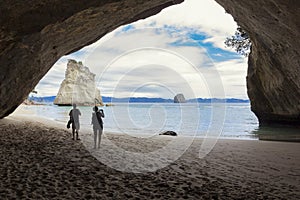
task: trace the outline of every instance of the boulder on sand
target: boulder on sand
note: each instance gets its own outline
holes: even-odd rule
[[[158,134],[161,135],[166,135],[173,136],[177,136],[177,133],[173,131],[165,131],[165,132]]]

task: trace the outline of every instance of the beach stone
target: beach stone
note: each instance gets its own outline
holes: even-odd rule
[[[177,133],[173,131],[165,131],[165,132],[158,134],[161,135],[166,135],[173,136],[177,136]]]
[[[0,89],[0,118],[7,116],[18,107],[41,79],[61,56],[66,55],[94,42],[109,32],[122,25],[154,15],[164,8],[182,2],[181,0],[154,0],[150,1],[132,0],[105,0],[101,1],[93,0],[86,2],[77,0],[73,1],[58,1],[32,0],[29,4],[25,1],[12,0],[0,2]],[[251,108],[258,118],[261,125],[266,124],[283,124],[300,125],[300,70],[299,66],[300,60],[300,43],[298,39],[300,34],[299,17],[300,1],[264,0],[216,0],[249,34],[253,44],[248,63],[247,87],[249,97],[251,101]]]
[[[78,105],[93,105],[97,104],[99,106],[103,106],[102,98],[100,94],[100,90],[96,86],[95,78],[95,74],[91,72],[88,67],[84,66],[82,62],[78,62],[74,60],[70,59],[67,64],[67,68],[65,74],[65,78],[61,84],[60,88],[54,102],[55,105],[72,105],[74,102]]]

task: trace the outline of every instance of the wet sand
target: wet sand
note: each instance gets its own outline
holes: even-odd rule
[[[166,167],[153,172],[137,173],[122,172],[109,167],[96,159],[81,141],[72,141],[70,130],[35,122],[11,118],[0,120],[0,199],[132,199],[300,199],[300,143],[277,142],[248,140],[219,140],[212,151],[204,159],[199,159],[199,147],[203,140],[197,138],[180,158]],[[165,136],[146,139],[137,138],[124,135],[107,134],[105,136],[116,145],[132,152],[150,152],[154,149],[162,148],[170,142],[170,137]],[[104,140],[102,148],[104,153],[109,153]]]

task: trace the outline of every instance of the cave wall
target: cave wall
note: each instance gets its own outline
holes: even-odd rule
[[[258,118],[261,125],[272,124],[279,124],[300,125],[300,37],[300,0],[216,0],[219,4],[223,6],[227,12],[231,14],[237,22],[240,25],[249,33],[252,43],[252,50],[249,56],[248,64],[247,85],[248,93],[251,103],[251,108]]]
[[[75,51],[97,40],[107,33],[122,25],[156,14],[165,7],[182,2],[182,0],[154,0],[150,1],[138,0],[91,0],[87,2],[79,0],[33,0],[29,1],[7,0],[1,0],[0,5],[0,102],[0,119],[13,112],[57,60],[62,56]],[[251,109],[257,116],[261,124],[276,123],[294,124],[299,125],[300,117],[300,70],[299,66],[300,60],[299,54],[300,44],[299,40],[300,28],[300,0],[215,0],[224,7],[249,34],[253,43],[252,52],[249,57],[247,82],[248,94],[251,101]]]

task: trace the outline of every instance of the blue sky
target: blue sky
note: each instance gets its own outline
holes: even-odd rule
[[[224,40],[234,34],[237,26],[231,16],[225,13],[224,9],[214,1],[208,0],[186,0],[184,3],[167,8],[157,15],[119,28],[105,36],[97,42],[59,60],[37,86],[38,96],[48,96],[56,94],[63,79],[68,58],[80,61],[96,74],[97,84],[103,96],[114,96],[118,97],[139,96],[171,98],[177,93],[184,93],[189,98],[201,97],[238,98],[247,99],[245,78],[247,69],[247,59],[237,54],[231,49],[225,48]]]
[[[198,33],[198,32],[194,30],[190,30],[189,32],[188,30],[186,37],[190,39],[190,41],[187,41],[179,40],[172,43],[169,45],[180,46],[196,46],[204,48],[207,52],[207,53],[211,58],[214,62],[219,62],[228,60],[239,59],[241,58],[241,55],[239,55],[235,52],[229,51],[229,49],[223,49],[213,46],[215,45],[211,42],[205,42],[205,40],[209,38],[208,37],[205,33]],[[180,32],[180,29],[176,31]]]

